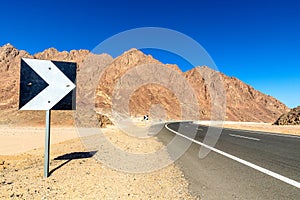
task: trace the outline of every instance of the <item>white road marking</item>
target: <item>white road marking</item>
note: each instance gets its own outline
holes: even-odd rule
[[[258,138],[250,137],[239,135],[233,134],[229,134],[230,136],[235,137],[247,139],[251,140],[260,141],[260,139]]]
[[[198,141],[188,137],[171,129],[167,126],[169,124],[165,124],[165,127],[170,131],[182,137],[200,145],[204,147],[231,159],[243,164],[256,170],[273,177],[286,183],[296,187],[300,189],[300,183],[296,181],[281,175],[264,168],[254,164],[242,159],[227,153],[210,146]]]

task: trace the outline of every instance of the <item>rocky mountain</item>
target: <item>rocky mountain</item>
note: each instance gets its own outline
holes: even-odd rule
[[[175,65],[165,65],[156,60],[150,55],[145,55],[140,51],[135,49],[131,49],[113,60],[112,64],[108,65],[100,82],[97,94],[98,105],[102,108],[111,108],[111,101],[112,91],[118,80],[131,70],[138,66],[142,66],[148,63],[159,64],[171,69],[184,77],[192,88],[199,105],[200,119],[211,119],[212,103],[211,93],[214,91],[217,93],[225,92],[224,100],[218,102],[225,104],[226,113],[225,120],[242,121],[271,122],[283,113],[289,110],[283,103],[272,97],[264,94],[256,90],[252,87],[233,77],[229,77],[221,73],[215,71],[205,66],[192,69],[184,73]],[[130,113],[134,116],[139,116],[149,112],[151,105],[155,105],[161,103],[165,109],[169,119],[180,119],[180,105],[182,102],[167,88],[154,84],[141,85],[131,96],[130,101]],[[169,80],[177,78],[174,75],[168,74],[170,70],[163,70],[167,75],[162,76]],[[219,81],[222,88],[212,86]],[[221,107],[224,105],[213,105],[216,107]],[[145,79],[148,77],[142,77]],[[179,80],[175,80],[177,83]]]
[[[60,52],[53,48],[48,49],[40,53],[31,55],[25,51],[17,49],[9,44],[0,47],[0,87],[1,91],[0,100],[0,123],[24,124],[33,123],[40,124],[44,123],[44,111],[18,111],[18,101],[20,61],[22,57],[66,61],[73,61],[78,63],[78,69],[77,90],[79,94],[78,105],[83,105],[87,102],[92,102],[98,112],[111,118],[113,111],[126,112],[131,116],[138,117],[149,113],[158,118],[173,119],[189,118],[195,113],[199,113],[196,118],[203,119],[210,119],[219,110],[225,110],[224,120],[245,121],[273,122],[281,115],[289,110],[285,105],[274,98],[258,91],[236,78],[226,76],[205,66],[192,69],[184,73],[176,65],[168,64],[163,64],[150,55],[146,55],[139,50],[131,49],[114,59],[107,54],[95,55],[86,50],[76,50]],[[71,124],[74,116],[71,111],[55,111],[52,116],[54,124]],[[92,83],[97,83],[96,90],[90,90]],[[98,119],[103,120],[107,122],[107,117]],[[188,113],[186,117],[182,117],[183,113]]]
[[[300,106],[297,107],[292,109],[287,113],[282,114],[275,122],[274,125],[300,125]]]

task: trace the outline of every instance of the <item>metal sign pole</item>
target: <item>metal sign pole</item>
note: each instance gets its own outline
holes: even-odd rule
[[[49,161],[50,145],[50,122],[51,114],[51,110],[47,110],[46,113],[46,128],[45,141],[45,145],[44,162],[44,176],[46,179],[49,175]]]

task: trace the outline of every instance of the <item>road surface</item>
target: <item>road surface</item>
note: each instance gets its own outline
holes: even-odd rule
[[[196,132],[196,136],[191,139],[192,143],[188,150],[175,162],[183,171],[190,184],[189,189],[193,195],[198,196],[202,199],[300,199],[300,137],[260,132],[228,129],[223,129],[221,134],[213,148],[217,151],[211,151],[205,158],[199,158],[199,151],[207,132],[208,127],[187,122],[165,124],[166,128],[161,131],[157,136],[163,143],[168,144],[174,137],[176,132],[183,135],[182,140],[188,140],[191,136],[191,132]]]

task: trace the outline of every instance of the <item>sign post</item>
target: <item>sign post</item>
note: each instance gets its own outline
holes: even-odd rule
[[[44,176],[46,179],[49,175],[49,163],[50,157],[49,153],[50,151],[50,126],[51,114],[51,110],[47,110],[46,113],[46,126],[45,141],[45,145],[44,162]]]
[[[20,87],[19,106],[20,110],[46,110],[46,122],[45,143],[44,166],[44,178],[49,177],[50,138],[51,110],[75,110],[76,104],[76,70],[77,66],[76,63],[34,59],[22,58],[21,61]]]

